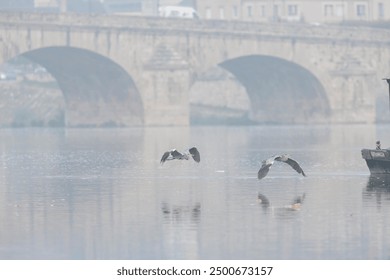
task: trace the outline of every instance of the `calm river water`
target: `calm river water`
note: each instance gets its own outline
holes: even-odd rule
[[[361,148],[375,147],[375,140],[380,139],[384,147],[390,146],[390,126],[340,125],[336,126],[270,126],[102,129],[0,129],[0,259],[390,259],[390,184],[369,176],[369,171],[360,153]],[[298,174],[286,164],[276,162],[266,178],[259,181],[256,176],[262,160],[278,153],[288,153],[300,163],[308,177]],[[201,162],[187,161],[170,161],[161,166],[159,162],[163,153],[172,147],[182,150],[196,145],[201,154]],[[291,209],[290,204],[298,196],[305,197],[300,209]],[[258,202],[258,193],[268,197],[269,206]]]

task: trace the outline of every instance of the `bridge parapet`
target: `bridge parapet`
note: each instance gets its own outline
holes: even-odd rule
[[[69,13],[63,14],[31,13],[6,13],[2,12],[0,15],[0,25],[9,25],[34,26],[51,25],[61,27],[81,27],[86,29],[95,28],[103,29],[140,30],[146,30],[150,33],[157,33],[163,31],[170,33],[211,33],[215,36],[225,35],[245,37],[246,36],[266,36],[285,37],[286,39],[305,40],[316,42],[319,40],[331,40],[332,42],[345,41],[355,41],[373,44],[390,44],[390,30],[384,29],[374,29],[366,27],[356,27],[336,25],[316,25],[301,23],[259,23],[240,21],[206,20],[186,19],[154,17],[111,15],[86,15]]]

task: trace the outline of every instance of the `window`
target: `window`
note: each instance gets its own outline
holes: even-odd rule
[[[260,7],[260,16],[262,17],[266,17],[266,7],[267,6],[263,5],[261,6]]]
[[[225,17],[224,9],[225,8],[221,7],[219,9],[219,17],[220,19],[224,19]]]
[[[362,17],[366,16],[366,6],[362,4],[358,4],[357,6],[356,4],[356,14],[358,17]]]
[[[383,19],[384,17],[384,4],[382,3],[378,3],[378,17],[379,19]]]
[[[206,8],[206,17],[207,19],[211,19],[212,13],[211,14],[211,9],[210,8]]]
[[[279,16],[279,6],[278,5],[274,5],[273,8],[273,15],[274,19],[277,19]]]
[[[235,18],[239,17],[238,16],[238,10],[237,6],[233,6],[232,11],[234,19]]]
[[[337,17],[344,17],[344,6],[342,5],[336,5],[336,9],[335,13]]]
[[[252,16],[252,6],[247,6],[247,15],[250,19]]]
[[[180,15],[179,11],[176,11],[174,10],[170,12],[169,16],[172,17],[180,17],[181,13]]]
[[[288,5],[288,16],[297,16],[298,14],[298,6],[296,5]]]
[[[333,5],[327,4],[325,5],[324,6],[324,15],[327,16],[333,16],[334,12],[333,11]]]

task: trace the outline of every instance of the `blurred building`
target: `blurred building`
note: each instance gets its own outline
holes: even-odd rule
[[[35,11],[42,12],[58,12],[64,10],[65,10],[66,4],[66,0],[35,0],[34,3],[34,7]]]
[[[165,6],[188,6],[196,9],[200,18],[205,19],[228,20],[238,20],[262,22],[275,22],[284,21],[291,22],[324,23],[335,23],[351,21],[361,21],[373,22],[390,20],[390,0],[211,0],[100,0],[0,0],[0,10],[29,11],[67,12],[86,13],[126,14],[133,15],[158,16],[158,7]]]
[[[159,0],[158,2],[159,6],[189,6],[195,8],[196,8],[196,4],[197,0]]]
[[[34,0],[35,10],[42,11],[56,11],[67,12],[90,13],[125,14],[133,15],[135,14],[149,16],[158,16],[158,6],[188,6],[195,7],[196,0]]]
[[[346,21],[377,21],[390,20],[390,1],[386,0],[215,0],[211,1],[205,0],[196,0],[196,8],[201,18],[208,19],[235,20],[257,21],[261,22],[280,21],[297,21],[313,23],[334,23]]]
[[[0,0],[0,10],[15,11],[21,11],[32,10],[34,7],[34,0]]]
[[[35,9],[42,11],[48,10],[66,12],[87,13],[91,13],[122,14],[126,14],[133,15],[131,14],[150,15],[157,15],[158,5],[158,0],[35,0]]]
[[[6,10],[21,11],[26,10],[30,11],[34,10],[39,12],[43,11],[54,12],[78,12],[85,13],[89,12],[94,13],[99,13],[103,12],[110,13],[131,14],[136,13],[146,15],[158,15],[158,6],[188,6],[195,7],[196,0],[0,0],[0,10]]]
[[[158,15],[158,0],[100,0],[101,3],[106,13],[111,14],[135,15],[134,14],[149,16],[154,16]]]

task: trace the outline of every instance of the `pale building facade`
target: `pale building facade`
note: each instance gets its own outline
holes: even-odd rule
[[[130,6],[139,6],[139,13],[147,15],[158,15],[157,11],[159,6],[178,5],[190,5],[196,9],[201,19],[228,20],[238,20],[262,22],[276,22],[280,21],[316,23],[334,23],[346,21],[383,21],[390,20],[390,0],[211,0],[190,0],[192,1],[175,0],[89,0],[91,3],[96,1],[112,7],[125,7],[124,3]],[[73,2],[76,0],[35,0],[35,8],[41,8],[48,7],[53,8],[57,7],[61,11],[66,11],[67,2]]]
[[[35,7],[49,7],[53,6],[54,7],[58,7],[61,1],[55,0],[34,0]]]
[[[350,21],[375,21],[390,20],[390,0],[215,0],[211,1],[205,0],[197,0],[196,5],[197,10],[201,18],[208,19],[234,20],[257,21],[261,22],[278,21],[299,21],[313,23],[320,23]]]

